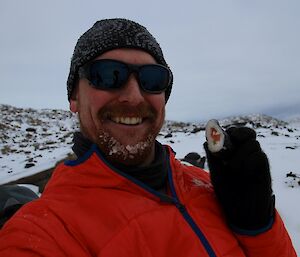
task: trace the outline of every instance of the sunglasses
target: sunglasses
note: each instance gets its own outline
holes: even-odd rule
[[[88,79],[92,86],[97,89],[106,90],[118,89],[125,85],[129,78],[132,73],[135,73],[139,86],[146,92],[154,94],[163,92],[167,89],[170,84],[172,80],[172,75],[169,69],[163,65],[157,64],[136,65],[130,64],[125,63],[120,61],[108,59],[100,59],[87,64],[79,68],[79,78],[84,78]]]

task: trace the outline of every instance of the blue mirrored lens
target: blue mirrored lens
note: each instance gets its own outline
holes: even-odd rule
[[[165,67],[156,65],[145,65],[140,68],[139,73],[140,86],[146,91],[151,92],[161,92],[165,90],[168,87],[169,83],[169,76],[170,76],[169,72]]]
[[[127,81],[128,71],[126,65],[121,63],[117,63],[113,61],[106,60],[105,62],[94,62],[90,67],[90,80],[92,84],[96,87],[100,89],[115,89],[119,88]]]

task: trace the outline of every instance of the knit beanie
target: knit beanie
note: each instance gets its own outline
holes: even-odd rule
[[[73,91],[76,85],[76,81],[78,80],[78,69],[85,64],[107,51],[119,48],[124,48],[139,49],[148,52],[158,62],[156,63],[169,67],[165,60],[161,49],[158,43],[145,27],[131,20],[117,18],[115,19],[106,19],[98,21],[78,39],[71,61],[70,71],[67,82],[68,100],[70,100]],[[173,80],[165,92],[166,103],[171,93]]]

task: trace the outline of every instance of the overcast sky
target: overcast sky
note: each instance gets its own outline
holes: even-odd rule
[[[167,119],[190,121],[222,117],[237,114],[264,113],[279,116],[285,114],[300,113],[300,0],[206,0],[183,1],[153,0],[144,1],[132,0],[93,1],[81,0],[53,0],[49,1],[35,0],[0,0],[0,103],[23,107],[68,109],[66,90],[66,82],[72,53],[78,37],[100,19],[120,17],[132,19],[146,26],[161,45],[166,59],[174,73],[174,84],[172,94],[167,106]]]

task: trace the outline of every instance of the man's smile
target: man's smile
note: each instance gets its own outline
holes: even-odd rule
[[[114,122],[119,124],[130,125],[137,125],[141,124],[143,120],[142,117],[134,117],[118,116],[112,116],[114,117],[110,117],[109,119]]]

